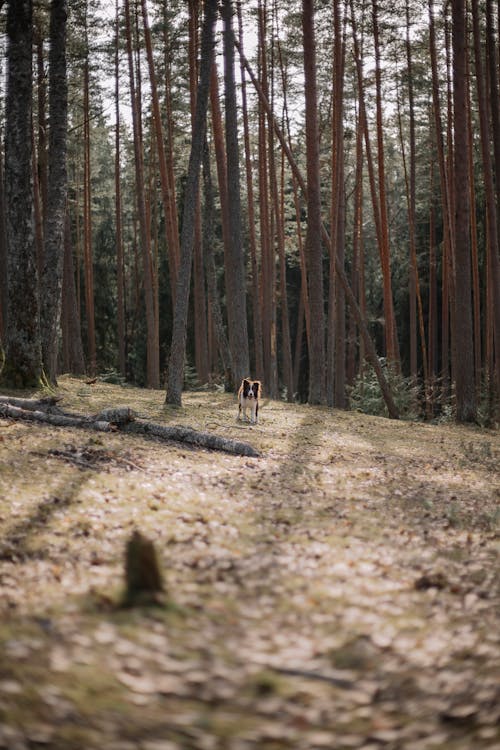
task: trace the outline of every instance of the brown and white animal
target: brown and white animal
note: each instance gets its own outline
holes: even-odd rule
[[[261,385],[260,381],[244,378],[238,392],[238,399],[239,407],[238,420],[242,419],[247,420],[247,408],[250,407],[251,413],[251,423],[256,424],[258,423],[258,418],[259,400],[261,393]]]

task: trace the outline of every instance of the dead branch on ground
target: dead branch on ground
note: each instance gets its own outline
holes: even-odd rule
[[[94,415],[88,416],[64,411],[57,404],[60,399],[52,397],[40,399],[20,399],[0,396],[0,417],[16,420],[24,420],[64,427],[77,427],[105,432],[118,431],[149,436],[162,440],[184,443],[197,447],[250,457],[259,457],[259,452],[248,443],[226,438],[210,432],[200,431],[187,427],[162,425],[136,418],[132,409],[124,407],[105,409]]]

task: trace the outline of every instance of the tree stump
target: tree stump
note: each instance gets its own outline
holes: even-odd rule
[[[126,544],[125,569],[126,589],[124,599],[125,606],[130,606],[154,604],[161,604],[164,590],[162,576],[154,544],[136,529]]]

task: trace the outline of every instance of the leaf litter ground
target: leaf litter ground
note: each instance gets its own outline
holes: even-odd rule
[[[237,423],[235,399],[228,394],[187,393],[182,410],[165,408],[163,393],[65,378],[58,388],[65,408],[92,414],[108,406],[127,405],[151,421],[209,431],[249,442],[263,454],[259,459],[244,458],[121,434],[102,434],[1,420],[0,432],[0,748],[67,750],[271,750],[476,748],[500,749],[500,586],[498,565],[500,517],[500,439],[498,433],[467,427],[396,422],[364,415],[275,402],[264,403],[259,426]],[[118,607],[123,588],[124,547],[134,528],[154,540],[166,579],[165,607],[126,609]]]

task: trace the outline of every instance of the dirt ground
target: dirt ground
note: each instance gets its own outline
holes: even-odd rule
[[[500,749],[500,433],[468,427],[399,422],[360,414],[264,401],[259,425],[237,423],[235,398],[225,393],[185,393],[183,409],[164,408],[164,393],[63,378],[58,388],[65,408],[90,414],[108,406],[129,405],[142,417],[162,424],[186,425],[250,443],[261,452],[261,458],[247,458],[117,433],[101,433],[0,420],[0,748],[11,750],[257,750]],[[125,544],[135,528],[155,542],[167,589],[163,607],[121,608]]]

